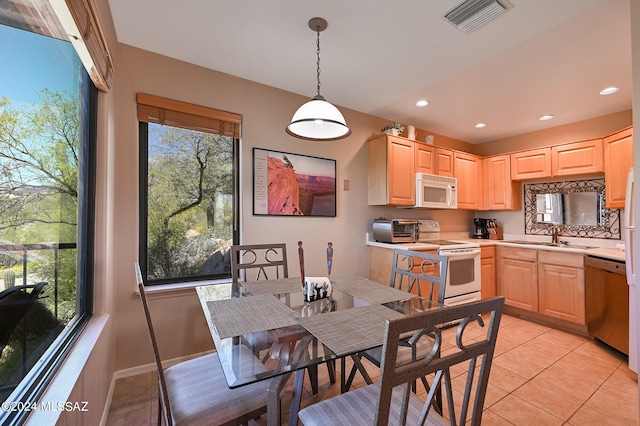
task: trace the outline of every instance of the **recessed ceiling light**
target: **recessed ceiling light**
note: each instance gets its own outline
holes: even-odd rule
[[[428,101],[423,99],[416,102],[416,106],[419,107],[424,107],[428,105],[429,103]]]
[[[478,123],[474,126],[477,128],[482,128],[486,127],[486,124],[484,123]]]
[[[554,115],[544,115],[540,117],[539,118],[540,121],[544,121],[549,120],[554,118]]]
[[[620,89],[616,87],[608,87],[599,92],[600,95],[607,95],[615,93]]]

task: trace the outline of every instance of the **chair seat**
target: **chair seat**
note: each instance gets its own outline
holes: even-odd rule
[[[380,390],[379,382],[351,391],[314,404],[300,411],[298,417],[305,426],[363,425],[370,426],[375,424],[375,417],[377,410],[377,401]],[[417,424],[424,402],[416,394],[410,393],[407,420],[405,424],[410,425]],[[402,387],[396,387],[393,391],[388,424],[393,425],[399,424],[400,410],[402,403]],[[445,426],[449,423],[432,410],[427,418],[426,425],[439,426]]]
[[[183,362],[170,367],[165,370],[165,376],[174,423],[178,425],[221,425],[236,419],[239,413],[256,413],[256,417],[263,413],[266,404],[268,381],[263,381],[253,384],[231,389],[227,385],[217,352]]]

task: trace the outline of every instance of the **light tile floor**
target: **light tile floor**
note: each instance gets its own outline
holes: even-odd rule
[[[610,350],[590,340],[556,329],[504,314],[502,320],[485,402],[482,425],[639,425],[638,384],[636,375],[628,369],[626,361]],[[155,425],[157,421],[157,382],[155,372],[117,380],[106,425]],[[322,366],[319,371],[321,376],[320,392],[313,396],[306,379],[302,403],[303,407],[339,393],[339,384],[331,385],[326,375],[326,369]],[[452,370],[454,387],[461,389],[464,385],[465,369]],[[367,368],[372,377],[377,377],[378,370],[370,363]],[[264,416],[254,424],[267,425]],[[452,342],[454,328],[445,338]],[[362,378],[353,385],[359,387],[364,385]],[[284,397],[283,409],[289,405]]]

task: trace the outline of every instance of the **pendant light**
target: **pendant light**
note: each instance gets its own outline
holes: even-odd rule
[[[308,102],[302,105],[294,114],[291,122],[286,128],[286,132],[291,135],[298,138],[308,140],[328,141],[341,139],[350,135],[351,131],[347,126],[344,118],[340,111],[333,105],[325,100],[320,94],[320,44],[319,40],[320,32],[327,28],[327,21],[322,18],[316,17],[309,20],[308,25],[310,29],[316,32],[317,36],[317,94]]]

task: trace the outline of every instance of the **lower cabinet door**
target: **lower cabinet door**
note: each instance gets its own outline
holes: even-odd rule
[[[586,324],[585,309],[585,288],[584,269],[580,268],[568,267],[554,265],[538,264],[539,284],[539,312],[545,315],[580,324]]]
[[[538,271],[535,262],[531,262],[505,258],[500,258],[501,273],[499,277],[499,293],[505,297],[505,304],[514,307],[531,311],[538,311],[538,294],[537,281]]]

